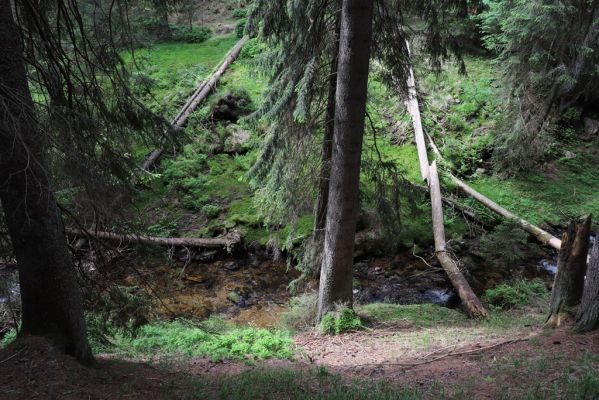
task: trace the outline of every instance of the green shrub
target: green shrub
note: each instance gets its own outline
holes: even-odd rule
[[[363,328],[363,324],[359,316],[350,307],[342,306],[339,311],[331,312],[327,313],[322,319],[320,325],[320,330],[322,333],[337,334],[351,330],[358,330]]]
[[[504,283],[486,291],[483,298],[486,302],[503,309],[510,309],[517,306],[528,305],[535,298],[547,298],[549,293],[543,281],[539,279],[535,279],[530,281],[522,281],[511,284]]]
[[[244,8],[235,8],[232,13],[234,18],[238,19],[245,18],[247,15],[247,10]]]
[[[237,22],[236,29],[235,31],[238,38],[242,38],[244,36],[246,23],[248,21],[244,18],[242,19],[241,19]]]
[[[209,218],[213,218],[217,217],[220,213],[221,212],[221,208],[219,206],[211,204],[207,204],[202,207],[202,212]]]
[[[205,41],[211,37],[212,33],[211,29],[207,27],[201,26],[200,27],[194,26],[191,27],[182,25],[175,24],[171,24],[170,27],[172,31],[172,36],[173,40],[178,42],[193,43],[201,43]]]

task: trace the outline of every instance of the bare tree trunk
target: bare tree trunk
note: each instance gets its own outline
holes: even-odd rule
[[[440,186],[436,164],[436,161],[433,161],[428,175],[432,208],[432,212],[433,228],[435,244],[435,253],[438,259],[460,297],[468,314],[473,317],[485,317],[489,315],[475,294],[459,269],[457,264],[447,251],[446,246],[442,205]]]
[[[247,41],[248,37],[242,37],[236,44],[227,54],[218,68],[207,81],[201,83],[193,94],[184,105],[177,116],[171,121],[172,126],[176,129],[184,127],[190,114],[196,109],[199,104],[207,98],[229,66],[239,55],[243,46]],[[152,151],[142,165],[143,170],[150,170],[162,155],[165,149],[163,145],[161,147]]]
[[[422,179],[426,182],[429,172],[429,165],[425,139],[421,119],[413,70],[410,63],[407,82],[408,92],[408,96],[405,101],[406,107],[412,119],[415,135]],[[406,40],[406,46],[409,52],[409,44]]]
[[[581,298],[584,285],[584,280],[588,250],[591,219],[590,215],[582,221],[577,223],[571,222],[567,231],[563,234],[562,244],[558,258],[557,272],[553,286],[550,307],[550,313],[546,323],[547,326],[554,327],[560,326],[568,308],[576,305],[580,303]]]
[[[359,188],[361,155],[364,129],[370,54],[372,38],[373,2],[369,0],[343,0],[341,21],[339,58],[332,165],[323,262],[321,269],[318,308],[318,320],[333,308],[336,303],[352,304],[353,256],[356,222],[359,205]]]
[[[575,325],[575,330],[581,332],[599,329],[599,243],[596,242],[592,250],[586,273],[586,278],[581,303]],[[596,238],[599,238],[599,231],[598,229]]]
[[[331,163],[335,122],[335,106],[339,45],[339,29],[340,19],[337,17],[335,36],[335,44],[333,51],[331,69],[329,77],[329,83],[326,118],[321,157],[321,169],[319,179],[317,200],[315,210],[315,217],[313,237],[315,241],[324,233],[326,222],[326,215],[328,204],[329,188],[329,184],[331,172]]]
[[[22,305],[22,323],[19,335],[35,335],[47,337],[62,351],[75,356],[80,361],[90,363],[94,360],[88,343],[80,293],[66,241],[62,223],[53,194],[46,155],[47,143],[40,129],[28,85],[20,40],[20,33],[13,19],[11,1],[0,0],[0,36],[4,42],[0,50],[0,198],[18,266]]]

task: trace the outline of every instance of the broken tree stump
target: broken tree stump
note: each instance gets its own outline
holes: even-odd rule
[[[580,306],[574,327],[575,331],[584,332],[599,329],[599,243],[595,242],[591,254],[586,273],[586,277]],[[599,228],[596,237],[599,238]]]
[[[558,257],[557,272],[553,286],[550,305],[550,312],[546,322],[546,326],[554,328],[560,326],[567,313],[568,308],[572,307],[580,303],[583,291],[589,242],[589,237],[591,221],[590,215],[579,221],[570,223],[567,230],[563,236],[560,251]]]

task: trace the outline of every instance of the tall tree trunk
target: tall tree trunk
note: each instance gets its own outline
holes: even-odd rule
[[[553,286],[550,307],[550,314],[547,320],[546,325],[550,327],[556,327],[560,325],[566,312],[567,308],[579,304],[582,295],[588,250],[591,219],[590,215],[583,220],[577,223],[571,222],[567,231],[563,234],[562,244],[558,258],[557,272]]]
[[[326,216],[328,204],[330,173],[331,175],[331,163],[335,122],[335,106],[337,79],[339,44],[340,17],[337,17],[335,32],[335,45],[333,49],[331,69],[328,83],[329,83],[326,117],[325,128],[323,139],[321,158],[321,170],[319,179],[317,200],[315,210],[315,219],[313,236],[314,240],[318,240],[319,236],[323,233],[326,226]]]
[[[339,57],[332,164],[323,261],[321,269],[318,308],[318,319],[333,309],[335,303],[353,304],[352,286],[353,256],[356,222],[359,205],[358,197],[359,193],[360,165],[362,148],[372,34],[373,0],[343,0],[341,20]]]
[[[35,335],[48,337],[58,348],[84,362],[93,362],[87,338],[80,293],[76,280],[74,268],[67,246],[63,227],[53,194],[45,152],[47,144],[38,124],[28,84],[18,29],[13,19],[11,1],[0,0],[0,36],[3,42],[0,52],[0,134],[0,198],[18,266],[22,305],[22,323],[19,335]]]
[[[596,241],[591,252],[591,256],[587,267],[585,284],[580,307],[575,324],[575,330],[582,332],[599,329],[599,243]],[[599,228],[596,235],[596,240],[599,240]]]
[[[171,32],[168,20],[168,7],[167,0],[154,0],[154,9],[156,21],[156,33],[159,39],[163,40],[167,40],[171,39]]]

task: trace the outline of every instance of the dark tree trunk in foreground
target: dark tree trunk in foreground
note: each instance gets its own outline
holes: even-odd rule
[[[0,56],[0,197],[18,266],[22,304],[22,323],[19,335],[35,335],[47,337],[60,349],[86,363],[93,360],[87,338],[81,299],[61,220],[52,191],[45,152],[46,143],[38,125],[31,95],[29,91],[18,28],[13,20],[11,2],[7,0],[0,0],[0,36],[2,42]]]
[[[584,283],[588,250],[591,219],[590,215],[583,220],[577,223],[571,222],[566,233],[564,233],[561,247],[558,258],[557,272],[553,286],[550,307],[550,314],[546,323],[547,326],[554,327],[560,326],[568,308],[579,304],[582,294]]]
[[[325,128],[323,139],[323,144],[321,158],[321,170],[319,178],[317,202],[315,208],[314,239],[317,240],[320,235],[323,234],[326,226],[326,219],[328,203],[330,174],[331,174],[331,163],[335,122],[335,107],[337,80],[338,57],[339,49],[339,18],[337,18],[336,29],[335,33],[336,43],[333,49],[333,53],[331,69],[329,80],[328,99],[327,104]]]
[[[599,329],[599,243],[596,242],[592,250],[586,273],[586,279],[581,302],[575,325],[575,330],[582,332]],[[596,238],[599,238],[599,231],[598,229]]]
[[[372,32],[373,0],[344,0],[342,8],[335,118],[332,164],[323,261],[321,269],[318,308],[318,319],[333,309],[336,303],[351,305],[353,301],[352,284],[353,254],[356,222],[359,205],[359,187],[361,152],[362,148]]]

